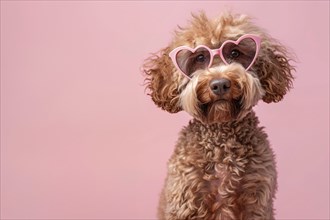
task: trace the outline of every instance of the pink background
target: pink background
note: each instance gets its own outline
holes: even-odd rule
[[[279,179],[279,189],[276,202],[277,219],[329,219],[329,1],[221,2],[123,2],[101,1],[97,2],[77,1],[70,2],[60,1],[1,1],[1,219],[70,219],[155,219],[158,197],[166,172],[166,163],[172,151],[179,131],[191,118],[185,112],[171,115],[156,108],[144,91],[142,76],[138,69],[149,54],[167,45],[177,24],[185,25],[192,12],[204,10],[210,17],[214,17],[224,10],[229,9],[254,16],[257,24],[267,29],[270,34],[292,48],[299,59],[294,87],[282,103],[272,104],[259,103],[256,109],[262,123],[265,127],[277,156]]]

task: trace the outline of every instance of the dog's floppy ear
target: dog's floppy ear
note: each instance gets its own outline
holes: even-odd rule
[[[145,61],[143,68],[146,77],[145,81],[146,85],[146,89],[149,90],[148,96],[150,95],[155,104],[161,108],[171,113],[175,113],[182,110],[179,104],[179,94],[178,90],[179,86],[179,76],[176,74],[174,74],[174,67],[171,60],[169,56],[170,48],[166,47],[158,52],[147,59]]]
[[[275,40],[265,36],[262,40],[260,53],[256,62],[257,73],[262,86],[265,91],[265,95],[263,96],[263,100],[267,103],[274,102],[278,102],[283,99],[284,96],[287,92],[292,86],[293,77],[292,72],[295,68],[288,62],[292,60],[290,56],[291,56],[283,46]]]

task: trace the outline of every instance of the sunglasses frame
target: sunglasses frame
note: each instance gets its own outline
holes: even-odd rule
[[[191,80],[191,77],[182,71],[178,64],[177,63],[176,57],[179,52],[183,50],[187,50],[193,53],[199,49],[202,48],[206,49],[210,54],[210,59],[209,63],[208,68],[210,68],[213,62],[213,59],[215,55],[219,55],[222,61],[227,65],[229,65],[229,64],[224,58],[222,51],[223,47],[228,43],[232,43],[238,46],[240,42],[245,39],[249,38],[253,40],[255,42],[256,46],[256,52],[254,57],[250,64],[247,68],[245,68],[246,71],[250,69],[256,59],[260,49],[261,37],[251,34],[245,34],[238,38],[236,41],[232,40],[228,40],[223,43],[220,48],[216,49],[211,49],[208,47],[204,45],[200,45],[194,48],[191,48],[187,46],[180,46],[172,50],[169,54],[170,58],[171,58],[173,63],[178,70],[186,77]]]

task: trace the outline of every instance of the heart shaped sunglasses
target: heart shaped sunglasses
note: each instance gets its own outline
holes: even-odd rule
[[[169,55],[176,68],[182,72],[185,76],[191,79],[191,76],[196,70],[209,68],[212,65],[214,56],[219,55],[222,61],[227,65],[231,63],[235,62],[240,64],[247,70],[252,66],[256,59],[260,48],[261,37],[250,34],[245,34],[235,41],[231,40],[228,40],[223,43],[220,48],[216,49],[211,49],[204,45],[200,45],[193,49],[187,46],[182,46],[178,47],[171,51]]]

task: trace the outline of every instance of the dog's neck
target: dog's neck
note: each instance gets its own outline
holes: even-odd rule
[[[243,144],[247,144],[254,139],[257,134],[257,136],[261,135],[265,138],[268,136],[262,131],[263,129],[262,127],[258,127],[259,121],[254,111],[251,111],[239,120],[221,123],[205,124],[201,122],[194,118],[189,124],[188,129],[193,131],[204,139],[216,140],[223,139],[223,140],[234,139],[238,141]]]

